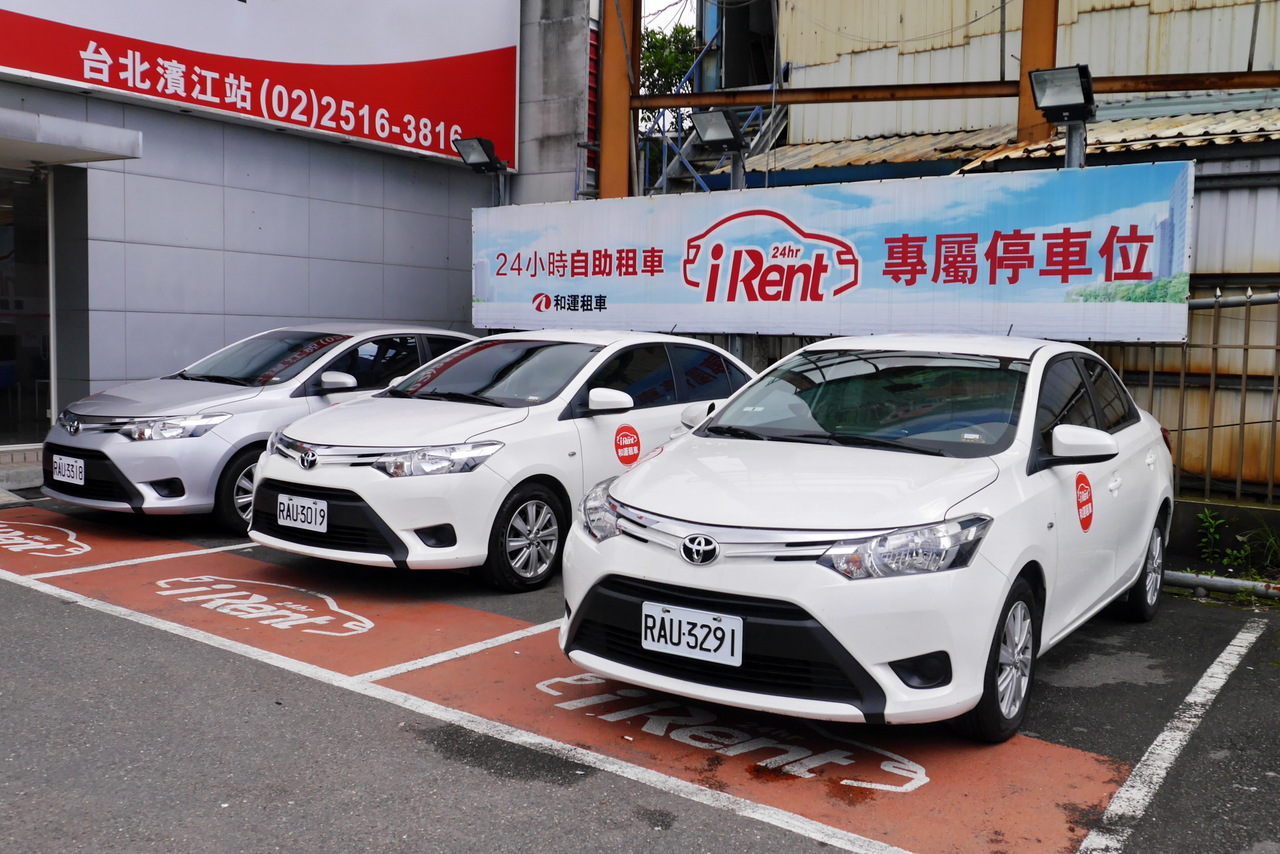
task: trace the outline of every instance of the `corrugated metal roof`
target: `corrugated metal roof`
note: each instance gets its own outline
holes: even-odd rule
[[[968,170],[980,163],[1003,159],[1062,157],[1065,140],[1061,136],[1044,143],[1016,144],[1014,126],[1006,125],[974,131],[888,136],[823,143],[784,146],[746,160],[748,171],[779,171],[939,160],[966,160]],[[1087,131],[1087,154],[1280,140],[1280,107],[1171,116],[1122,118],[1089,123]]]

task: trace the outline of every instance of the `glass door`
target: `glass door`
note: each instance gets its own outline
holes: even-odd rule
[[[46,185],[29,173],[7,173],[0,170],[0,446],[41,443],[50,423],[50,307],[48,218]]]

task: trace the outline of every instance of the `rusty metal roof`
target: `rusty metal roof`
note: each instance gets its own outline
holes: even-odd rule
[[[746,168],[751,171],[777,171],[939,160],[965,160],[969,170],[983,163],[1005,159],[1062,157],[1065,141],[1062,135],[1043,143],[1025,144],[1015,142],[1015,128],[1009,124],[980,130],[867,138],[835,142],[784,146],[746,160]],[[1154,149],[1280,141],[1280,108],[1267,108],[1169,116],[1121,118],[1091,122],[1087,130],[1087,154],[1094,154]]]

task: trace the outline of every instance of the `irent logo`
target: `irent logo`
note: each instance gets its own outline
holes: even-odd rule
[[[687,241],[683,269],[686,285],[703,289],[706,302],[757,302],[821,301],[857,287],[859,282],[860,258],[852,244],[838,237],[803,230],[784,215],[770,210],[758,209],[733,214],[720,220],[705,231]]]

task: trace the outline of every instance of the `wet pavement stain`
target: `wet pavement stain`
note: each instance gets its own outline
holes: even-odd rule
[[[439,756],[485,771],[496,778],[540,782],[561,786],[571,786],[582,782],[597,774],[597,769],[525,747],[489,737],[455,725],[429,726],[413,723],[402,724],[404,730],[432,747]]]

